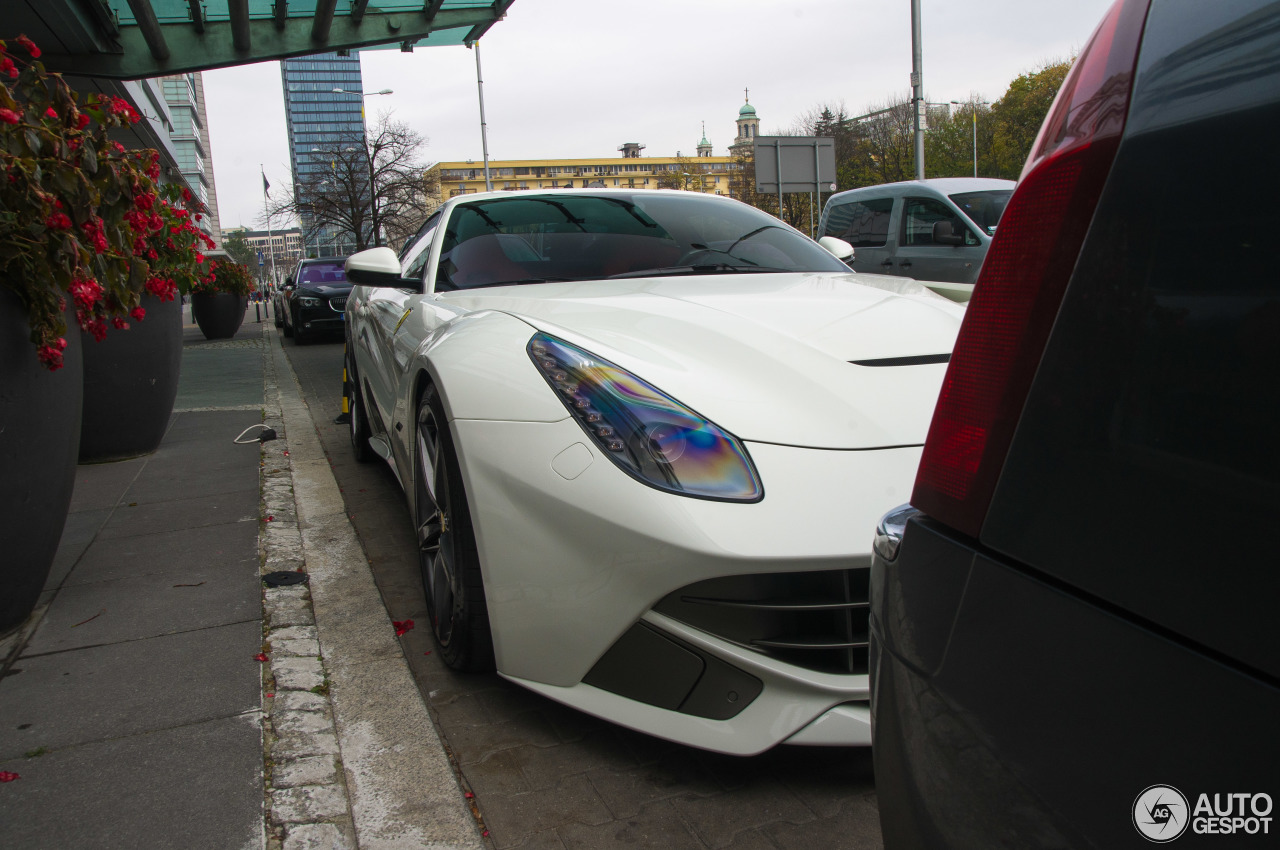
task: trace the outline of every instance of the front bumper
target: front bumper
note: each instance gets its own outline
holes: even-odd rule
[[[306,333],[341,332],[345,326],[344,315],[342,311],[336,311],[327,305],[315,308],[302,308],[298,313],[295,330],[300,330]]]
[[[865,745],[869,741],[865,647],[845,653],[864,659],[841,666],[841,651],[813,652],[767,646],[758,625],[742,628],[742,618],[693,615],[679,593],[715,579],[767,575],[774,581],[789,574],[855,576],[869,568],[872,528],[885,508],[906,499],[919,457],[919,447],[858,451],[825,451],[747,443],[766,490],[764,500],[750,505],[676,496],[639,484],[599,453],[572,419],[551,423],[456,420],[453,425],[476,530],[499,672],[508,678],[566,704],[650,734],[721,752],[751,755],[781,743]],[[646,677],[665,686],[682,674],[689,683],[687,689],[652,698],[613,675],[600,675],[610,653],[639,624],[675,646],[671,670],[656,662]],[[722,685],[722,694],[708,694],[698,685],[714,679]],[[743,704],[729,709],[714,702],[731,695]],[[712,675],[728,666],[727,679]]]

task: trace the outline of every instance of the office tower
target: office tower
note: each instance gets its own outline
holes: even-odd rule
[[[362,82],[359,56],[344,56],[332,52],[286,59],[281,62],[292,175],[295,191],[324,174],[332,165],[319,150],[355,136],[363,138],[365,130],[363,114]],[[356,250],[352,236],[328,227],[315,227],[304,214],[301,222],[308,255],[331,256],[348,254]]]
[[[209,138],[202,75],[197,72],[161,77],[163,92],[172,122],[170,133],[178,169],[190,189],[207,208],[198,225],[220,248],[221,242],[211,144]]]

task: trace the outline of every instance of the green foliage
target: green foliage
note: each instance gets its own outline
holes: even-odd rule
[[[996,121],[993,149],[997,176],[1017,179],[1041,125],[1071,65],[1070,61],[1046,64],[1036,71],[1021,75],[1012,82],[1004,96],[992,106],[992,114]]]
[[[0,283],[13,291],[27,311],[31,341],[41,362],[52,371],[61,367],[67,329],[65,313],[73,307],[78,326],[99,341],[109,328],[128,329],[127,317],[140,322],[146,315],[139,303],[144,290],[170,300],[178,287],[195,279],[198,232],[190,222],[191,213],[178,206],[179,190],[191,204],[190,194],[175,187],[157,190],[158,154],[153,151],[128,151],[108,137],[111,130],[135,123],[140,117],[124,99],[90,94],[82,104],[60,75],[46,73],[38,46],[24,36],[13,40],[23,54],[10,53],[8,42],[0,41],[0,95],[0,159],[6,179],[0,181]]]
[[[257,252],[248,242],[243,230],[224,232],[223,248],[236,262],[252,268],[257,265]]]

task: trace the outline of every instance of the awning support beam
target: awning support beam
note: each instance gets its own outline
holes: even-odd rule
[[[311,38],[315,41],[324,42],[328,40],[334,16],[337,0],[318,0],[314,14]]]
[[[153,57],[159,61],[166,61],[171,55],[156,15],[149,0],[126,0],[135,18],[139,29]]]
[[[228,7],[232,33],[232,41],[234,49],[238,52],[246,52],[250,50],[251,42],[248,0],[229,0]]]

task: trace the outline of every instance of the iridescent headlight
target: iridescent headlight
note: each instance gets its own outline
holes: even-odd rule
[[[677,494],[719,500],[754,502],[763,498],[763,487],[744,447],[736,438],[659,390],[616,365],[545,333],[535,334],[527,349],[535,364],[573,416],[605,454],[627,472],[647,484]]]

